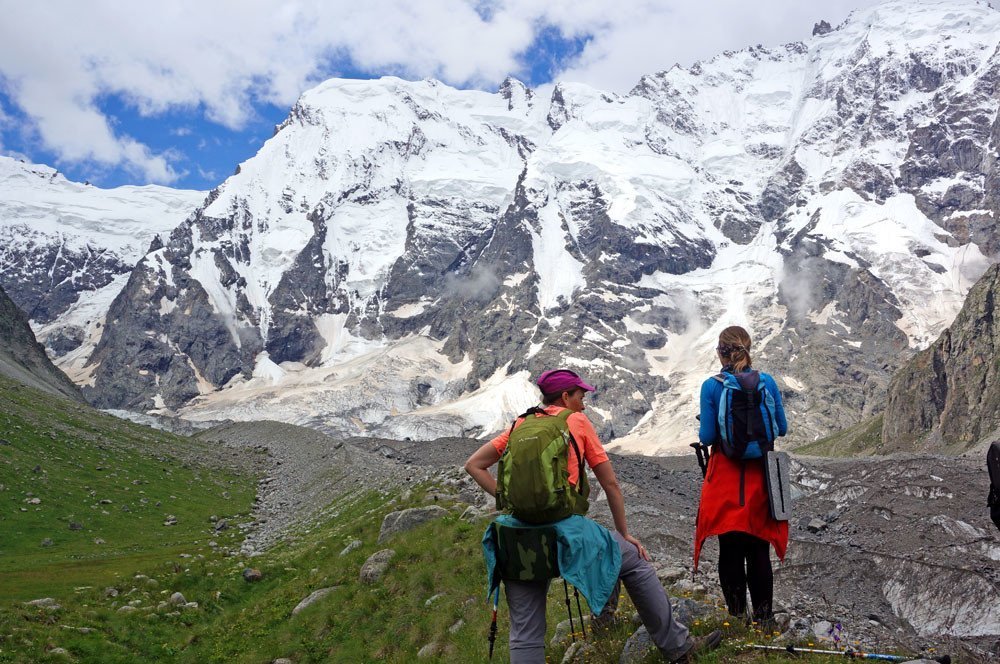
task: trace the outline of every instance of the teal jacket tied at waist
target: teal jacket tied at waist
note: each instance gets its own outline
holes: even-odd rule
[[[621,550],[608,530],[584,516],[574,515],[549,524],[535,525],[523,522],[510,515],[500,515],[495,521],[502,526],[516,528],[537,528],[550,527],[556,530],[557,556],[560,575],[583,594],[595,615],[600,614],[610,598],[620,573],[621,563]],[[491,523],[483,536],[482,543],[488,578],[488,599],[499,590],[500,580],[497,567],[495,533]]]

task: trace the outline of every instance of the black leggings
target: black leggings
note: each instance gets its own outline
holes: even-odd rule
[[[770,547],[769,542],[743,532],[730,532],[719,535],[719,576],[721,586],[730,614],[734,616],[747,616],[747,590],[749,589],[753,610],[752,616],[755,621],[768,620],[773,617],[772,605],[773,599],[773,575],[770,557]]]

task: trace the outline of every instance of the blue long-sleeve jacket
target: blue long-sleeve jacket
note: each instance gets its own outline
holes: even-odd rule
[[[722,383],[712,377],[710,377],[703,382],[700,397],[700,414],[699,441],[706,446],[714,444],[721,438],[718,426],[718,407],[722,394],[723,388]],[[787,432],[787,423],[780,392],[773,378],[768,374],[760,372],[760,379],[775,401],[775,419],[778,427],[777,436],[784,436]]]

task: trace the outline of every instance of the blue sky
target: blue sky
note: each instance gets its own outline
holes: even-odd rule
[[[454,86],[493,90],[509,74],[535,87],[557,80],[572,80],[613,92],[626,93],[642,75],[758,43],[769,45],[807,39],[816,20],[840,23],[855,6],[874,4],[871,0],[831,0],[821,6],[789,0],[704,0],[698,3],[657,0],[425,0],[417,3],[388,0],[345,1],[221,0],[211,3],[177,0],[170,3],[56,0],[40,3],[0,0],[0,153],[58,167],[72,179],[104,187],[152,183],[195,189],[212,189],[233,172],[237,164],[253,156],[302,92],[328,77],[369,78],[392,74],[410,79],[432,77]]]

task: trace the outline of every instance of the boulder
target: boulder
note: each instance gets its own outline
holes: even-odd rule
[[[567,649],[561,661],[564,664],[583,664],[594,660],[595,649],[593,645],[584,641],[576,641]]]
[[[359,577],[361,582],[367,584],[372,584],[380,580],[388,568],[390,560],[395,556],[395,551],[391,549],[383,549],[371,555],[362,566]]]
[[[25,602],[25,606],[34,607],[38,607],[53,610],[61,608],[54,598],[43,598]]]
[[[827,528],[828,524],[824,521],[818,518],[813,518],[815,519],[810,520],[806,527],[809,532],[813,533],[817,533]]]
[[[315,591],[299,602],[292,610],[292,616],[296,615],[303,610],[317,601],[325,597],[337,589],[335,585],[334,587],[323,588]]]
[[[651,639],[644,625],[638,629],[627,639],[620,655],[619,664],[637,664],[644,661],[649,655],[659,652]]]
[[[339,556],[344,556],[362,546],[362,540],[353,540],[340,552]]]
[[[567,619],[557,623],[553,636],[550,640],[550,646],[555,647],[570,640],[571,624],[571,620]],[[574,616],[572,625],[576,630],[578,637],[581,630],[581,626],[579,616]],[[591,616],[584,616],[584,627],[590,626]]]
[[[169,602],[174,605],[183,605],[187,603],[187,601],[183,594],[179,592],[175,592],[169,597]]]
[[[378,543],[382,543],[399,533],[408,531],[417,526],[432,520],[448,515],[449,511],[437,505],[417,508],[412,508],[390,513],[384,518],[378,539]]]
[[[441,644],[433,642],[426,645],[419,650],[417,654],[417,659],[424,659],[436,656],[441,652]]]

